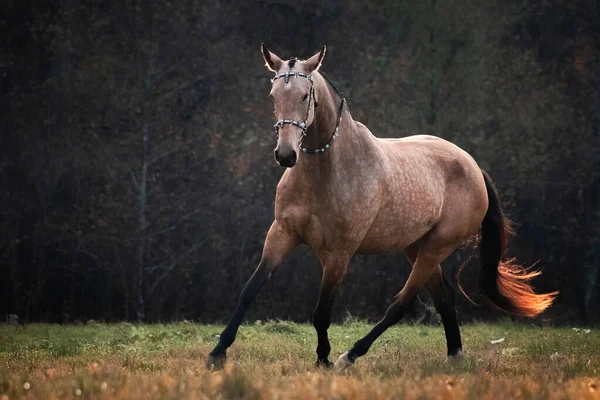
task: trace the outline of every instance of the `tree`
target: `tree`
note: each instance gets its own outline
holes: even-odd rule
[[[138,320],[147,320],[150,305],[154,308],[153,318],[159,317],[161,304],[169,297],[177,293],[178,285],[164,285],[166,277],[177,274],[184,280],[187,273],[181,266],[191,267],[200,248],[212,238],[212,225],[202,207],[203,199],[197,199],[196,188],[185,184],[186,177],[201,168],[203,157],[194,147],[207,144],[206,130],[193,130],[203,121],[197,112],[210,94],[203,52],[206,46],[192,16],[200,14],[197,3],[191,1],[172,4],[168,13],[162,12],[162,6],[157,4],[148,5],[138,1],[112,3],[108,14],[101,4],[93,7],[72,3],[62,9],[59,21],[56,25],[55,52],[63,60],[58,67],[65,78],[55,80],[56,87],[67,86],[65,97],[72,100],[68,113],[75,122],[71,129],[86,132],[87,145],[96,144],[95,162],[102,171],[100,190],[95,196],[92,229],[80,235],[80,251],[91,255],[95,262],[112,270],[119,278],[127,305],[133,309]],[[183,236],[179,242],[172,239],[177,233]]]

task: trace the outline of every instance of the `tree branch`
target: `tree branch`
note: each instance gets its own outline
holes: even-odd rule
[[[206,78],[204,76],[200,78],[188,83],[173,87],[169,89],[167,89],[161,92],[157,92],[154,97],[164,97],[174,92],[183,91],[201,82]]]
[[[139,184],[132,169],[129,166],[128,169],[133,182],[137,190],[138,188],[139,190]]]
[[[186,150],[189,150],[189,145],[190,145],[199,141],[204,137],[199,137],[186,142],[175,148],[165,152],[153,158],[148,160],[148,167],[150,167],[157,162],[175,153]]]
[[[178,66],[177,62],[174,62],[172,65],[161,68],[161,70],[156,73],[150,78],[152,86],[158,85],[163,78],[164,77],[174,71],[177,70]]]
[[[206,243],[210,237],[206,236],[205,238],[198,242],[193,246],[189,249],[182,253],[170,263],[169,267],[160,275],[156,278],[154,282],[151,286],[148,293],[150,295],[152,294],[160,282],[166,277],[176,268],[178,264],[182,259],[196,250]]]

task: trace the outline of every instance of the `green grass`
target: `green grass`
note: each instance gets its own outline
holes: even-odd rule
[[[445,362],[445,335],[441,326],[398,325],[388,330],[372,347],[370,352],[341,374],[314,368],[316,335],[312,326],[287,322],[266,322],[241,327],[236,341],[228,353],[228,365],[224,371],[214,372],[203,369],[206,356],[216,342],[222,326],[187,323],[147,325],[128,324],[90,324],[83,326],[67,326],[40,324],[21,326],[0,325],[0,399],[31,398],[212,398],[235,399],[268,398],[438,398],[477,399],[487,396],[491,398],[600,398],[600,334],[596,331],[576,331],[571,328],[543,328],[506,322],[494,325],[478,324],[463,326],[462,331],[466,356],[455,362]],[[372,325],[349,319],[345,324],[331,326],[332,361],[368,331]],[[501,343],[490,342],[504,337]]]

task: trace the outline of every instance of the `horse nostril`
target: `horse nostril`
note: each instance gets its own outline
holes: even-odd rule
[[[286,167],[292,167],[296,164],[297,158],[297,154],[295,151],[291,151],[288,153],[284,152],[283,154],[281,153],[277,150],[275,150],[275,158],[276,160],[281,166]]]
[[[282,158],[279,162],[281,166],[287,167],[291,167],[295,166],[296,162],[297,156],[295,151],[292,151],[290,154],[285,157],[282,157]]]

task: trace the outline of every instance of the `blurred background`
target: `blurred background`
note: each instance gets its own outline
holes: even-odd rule
[[[268,96],[272,74],[265,69],[260,50],[261,41],[283,58],[312,56],[326,43],[328,51],[322,68],[345,94],[353,117],[367,125],[377,137],[395,137],[427,132],[450,140],[469,152],[495,180],[504,208],[514,221],[517,235],[511,240],[509,255],[545,271],[534,283],[539,291],[561,290],[557,303],[536,321],[541,324],[599,324],[600,297],[600,3],[596,0],[353,0],[171,1],[111,0],[1,0],[0,33],[0,315],[7,320],[65,322],[93,320],[169,321],[186,319],[204,322],[227,321],[242,287],[258,263],[266,232],[272,222],[275,187],[283,171],[274,161],[273,114]],[[402,254],[354,257],[333,312],[336,322],[352,316],[377,321],[406,280],[410,268]],[[248,316],[249,320],[276,318],[308,322],[317,299],[321,274],[320,263],[307,247],[297,249],[261,293]],[[459,318],[464,321],[504,318],[484,306],[475,285],[479,267],[475,249],[467,246],[446,259],[444,267],[453,280],[460,265],[467,262],[461,281],[476,305],[459,296]],[[435,323],[436,317],[426,293],[421,294],[410,319]]]

